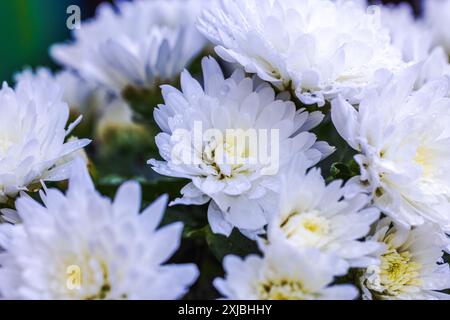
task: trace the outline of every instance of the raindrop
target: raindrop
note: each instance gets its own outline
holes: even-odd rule
[[[230,91],[230,86],[226,84],[227,85],[222,86],[220,93],[222,95],[227,95]]]

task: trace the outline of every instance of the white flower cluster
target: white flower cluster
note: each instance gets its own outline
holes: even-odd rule
[[[98,120],[97,137],[100,141],[109,127],[135,127],[135,123],[130,118],[130,106],[122,97],[129,89],[156,92],[159,84],[176,82],[179,75],[196,57],[206,46],[206,40],[195,27],[196,20],[206,0],[137,0],[132,2],[119,1],[114,5],[107,3],[99,5],[96,18],[83,22],[82,28],[74,30],[73,41],[52,46],[50,52],[53,58],[68,69],[56,76],[56,82],[64,82],[63,86],[70,101],[75,102],[70,106],[77,111]],[[91,94],[87,96],[88,100],[80,101],[86,86]],[[114,113],[113,118],[107,113]]]
[[[272,83],[279,88],[293,90],[304,104],[318,104],[322,107],[326,100],[343,94],[346,98],[356,99],[362,89],[376,81],[376,71],[382,69],[397,72],[406,67],[406,63],[401,59],[401,53],[392,44],[387,30],[381,25],[378,11],[365,11],[357,1],[325,1],[307,0],[303,1],[289,0],[218,0],[216,5],[205,11],[200,20],[200,30],[216,44],[216,51],[225,60],[241,64],[247,72],[255,73],[262,79]]]
[[[212,285],[223,298],[273,300],[450,299],[450,268],[444,257],[450,249],[450,116],[450,0],[427,1],[424,15],[417,19],[409,6],[367,6],[363,0],[152,0],[138,0],[99,7],[97,17],[84,23],[74,34],[73,43],[55,45],[50,52],[66,69],[55,74],[46,69],[18,73],[14,89],[4,85],[0,92],[0,212],[0,298],[13,299],[181,299],[200,275],[194,264],[167,263],[190,234],[197,233],[221,242],[232,241],[233,235],[244,236],[243,241],[255,242],[260,250],[242,258],[229,254],[223,260],[224,277],[215,279]],[[135,180],[121,185],[113,201],[101,194],[96,179],[91,179],[82,149],[91,141],[74,138],[64,141],[82,118],[67,127],[69,114],[92,114],[100,141],[111,124],[120,129],[135,122],[125,92],[131,89],[160,97],[153,111],[158,151],[148,162],[148,170],[182,183],[181,197],[168,204],[183,213],[187,205],[205,214],[204,228],[183,234],[183,223],[162,223],[168,197],[162,195],[141,213],[141,188]],[[186,69],[207,45],[207,38],[214,44],[217,57],[205,56],[191,72]],[[70,179],[66,192],[61,184],[50,187],[44,182]],[[345,147],[333,147],[339,135]],[[40,199],[28,195],[40,189]]]
[[[279,171],[279,167],[285,165],[293,155],[304,153],[310,166],[314,165],[333,151],[326,143],[316,141],[316,136],[306,131],[321,123],[323,116],[320,112],[310,113],[301,110],[297,111],[294,102],[276,99],[274,90],[266,82],[257,86],[251,78],[246,78],[244,72],[238,69],[230,78],[225,79],[217,62],[210,58],[205,58],[203,62],[204,88],[186,72],[182,74],[181,81],[182,92],[168,85],[162,88],[166,103],[155,110],[155,120],[164,132],[155,137],[164,162],[154,161],[150,162],[159,174],[189,179],[193,181],[182,190],[183,198],[176,200],[173,204],[199,205],[211,201],[208,212],[208,218],[213,231],[229,235],[234,227],[256,234],[268,223],[270,214],[275,210],[278,182],[274,173]],[[201,130],[199,140],[194,137],[196,124],[201,124],[204,129],[216,129],[222,134],[222,138],[212,135],[203,137]],[[271,132],[275,131],[278,135],[267,137],[257,136],[256,146],[250,139],[251,133]],[[266,150],[268,154],[266,164],[260,156]],[[266,148],[262,144],[264,138],[268,139]]]
[[[111,90],[119,93],[128,86],[133,86],[151,89],[157,84],[174,81],[176,77],[183,69],[203,48],[206,42],[195,27],[194,22],[203,5],[203,0],[157,0],[151,1],[139,0],[131,3],[123,1],[114,6],[107,4],[101,5],[98,10],[97,16],[94,20],[83,23],[83,27],[75,31],[73,43],[55,45],[50,52],[57,61],[71,69],[75,70],[87,80],[102,85]]]
[[[82,161],[77,161],[71,174],[69,188],[65,195],[56,189],[46,189],[41,195],[43,205],[26,196],[21,197],[16,204],[22,223],[16,226],[1,225],[1,246],[7,250],[0,254],[0,290],[5,297],[11,299],[174,299],[181,297],[198,276],[197,267],[190,265],[163,265],[178,247],[183,224],[177,223],[156,230],[163,216],[167,200],[164,196],[139,214],[142,194],[140,187],[136,182],[130,182],[121,186],[113,202],[97,193],[85,166]]]
[[[7,202],[9,198],[13,198],[21,191],[32,190],[39,187],[40,181],[58,181],[67,179],[74,156],[76,151],[88,145],[90,141],[85,139],[79,140],[65,141],[67,137],[79,122],[81,117],[75,122],[68,126],[69,112],[69,107],[63,99],[63,92],[60,87],[53,82],[46,79],[35,79],[25,76],[17,81],[15,88],[10,88],[5,82],[0,91],[0,107],[1,111],[0,124],[0,202]]]

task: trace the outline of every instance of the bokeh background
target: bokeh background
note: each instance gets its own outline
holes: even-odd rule
[[[87,19],[95,14],[95,9],[102,0],[0,0],[0,39],[2,44],[0,47],[0,81],[10,81],[14,73],[21,70],[27,66],[34,67],[42,65],[53,66],[48,55],[48,49],[51,44],[63,41],[69,38],[70,32],[66,27],[66,20],[68,16],[66,10],[68,6],[74,4],[80,6],[82,14],[82,19]],[[413,4],[418,15],[420,11],[420,0],[410,0],[409,2]],[[385,3],[391,2],[398,3],[402,0],[391,1],[382,1]]]
[[[102,0],[0,0],[0,39],[2,44],[0,47],[0,80],[2,81],[11,79],[14,72],[20,71],[23,67],[28,66],[51,65],[51,61],[48,54],[48,49],[51,44],[65,40],[70,36],[70,32],[66,27],[66,20],[68,16],[66,13],[67,7],[72,4],[80,6],[83,19],[89,18],[95,14],[95,9]]]

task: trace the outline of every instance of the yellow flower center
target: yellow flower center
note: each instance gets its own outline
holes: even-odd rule
[[[236,129],[226,134],[222,141],[211,140],[203,151],[203,160],[214,167],[224,178],[232,176],[233,172],[229,173],[224,173],[221,169],[222,165],[226,165],[230,166],[232,172],[240,169],[248,162],[250,158],[255,158],[257,145],[257,137],[254,137],[249,133],[244,130],[240,130]]]
[[[266,282],[259,284],[258,291],[258,295],[260,300],[312,300],[317,298],[317,294],[309,293],[307,292],[301,282],[293,280],[285,279],[280,279],[278,280],[270,280]]]
[[[216,150],[216,158],[220,155],[221,151],[225,153],[228,159],[232,161],[234,165],[239,165],[243,163],[250,155],[250,148],[248,138],[242,133],[238,134],[228,135],[225,140],[224,143],[220,144]]]
[[[326,242],[326,237],[330,231],[330,221],[326,218],[320,216],[318,212],[300,213],[294,212],[280,225],[287,238],[301,246],[307,245],[308,246],[319,247]]]
[[[434,169],[433,162],[433,152],[424,146],[419,146],[417,149],[416,154],[414,158],[414,161],[422,167],[423,173],[425,177],[428,177],[432,175]]]
[[[420,280],[419,278],[421,266],[419,263],[413,261],[409,251],[399,252],[396,249],[390,248],[387,252],[381,256],[380,273],[380,283],[384,289],[384,293],[393,296],[397,295],[407,286],[416,286],[420,285]]]

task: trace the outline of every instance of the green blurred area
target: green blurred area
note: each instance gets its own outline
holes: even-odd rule
[[[80,6],[82,14],[82,19],[92,15],[99,1],[93,0],[2,0],[0,3],[0,38],[1,42],[0,51],[1,66],[0,67],[0,81],[10,81],[14,73],[20,71],[26,66],[34,66],[48,65],[53,66],[48,53],[49,46],[54,43],[63,41],[69,38],[70,32],[66,26],[66,20],[68,16],[66,12],[68,6],[73,4]]]

